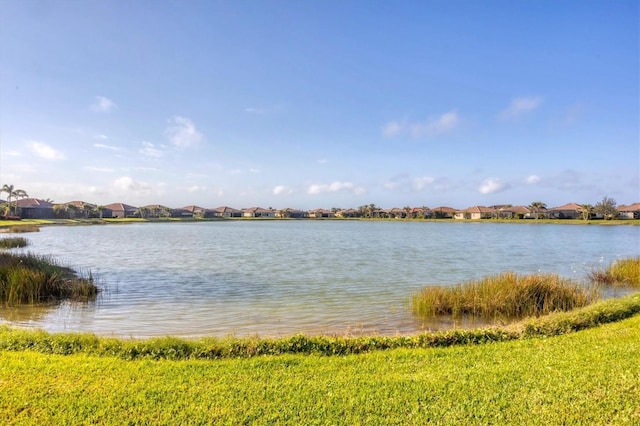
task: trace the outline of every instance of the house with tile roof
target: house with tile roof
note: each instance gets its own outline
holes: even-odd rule
[[[123,203],[113,203],[103,206],[107,209],[111,211],[111,216],[104,215],[104,217],[119,218],[135,217],[138,211],[138,207],[133,206]]]
[[[640,219],[640,202],[636,203],[629,205],[622,205],[617,208],[619,215],[619,219]]]
[[[17,208],[18,216],[24,219],[51,219],[55,218],[54,209],[53,211],[54,204],[44,200],[33,198],[25,198],[23,199],[19,199],[15,201]]]

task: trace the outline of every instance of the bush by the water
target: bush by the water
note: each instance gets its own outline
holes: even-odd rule
[[[590,277],[593,282],[598,284],[612,286],[617,286],[640,287],[640,257],[628,258],[619,260],[612,263],[605,269],[599,269],[590,273]]]
[[[9,305],[32,304],[54,300],[66,299],[81,300],[89,300],[94,299],[99,290],[91,277],[87,279],[77,277],[73,270],[59,265],[51,258],[29,254],[14,254],[6,252],[0,252],[0,303]]]
[[[6,238],[0,238],[0,249],[4,249],[19,248],[26,247],[28,244],[28,240],[22,237],[10,237]]]
[[[555,274],[518,275],[512,272],[506,272],[501,274],[485,277],[479,280],[448,287],[442,286],[432,286],[426,287],[413,296],[413,312],[425,318],[446,315],[457,317],[465,315],[487,318],[519,318],[542,315],[557,311],[565,311],[584,306],[598,299],[599,295],[595,289],[588,288]]]

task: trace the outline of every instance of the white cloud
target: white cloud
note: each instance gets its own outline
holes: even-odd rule
[[[201,192],[206,190],[206,187],[201,186],[197,185],[193,185],[186,189],[190,193]]]
[[[251,168],[248,170],[252,173],[260,173],[260,170],[255,168]]]
[[[151,185],[145,182],[137,181],[129,177],[120,177],[114,181],[112,186],[117,190],[121,192],[129,193],[133,193],[139,195],[147,195],[151,193],[152,189]]]
[[[164,155],[163,151],[156,148],[153,144],[149,142],[143,141],[142,143],[143,147],[139,150],[140,153],[148,157],[153,158],[160,158]]]
[[[102,134],[96,134],[98,135],[94,135],[95,140],[96,139],[106,140],[109,138],[106,135]]]
[[[480,193],[485,194],[491,194],[500,192],[505,190],[509,188],[509,185],[503,182],[497,178],[486,178],[482,183],[478,189]]]
[[[433,137],[448,133],[454,130],[459,123],[460,119],[456,111],[450,111],[439,116],[430,118],[423,122],[393,121],[386,124],[382,130],[384,136],[389,137],[393,137],[407,135],[413,138]]]
[[[493,194],[504,191],[504,190],[509,188],[509,185],[503,182],[497,178],[488,178],[483,181],[478,190],[482,194]]]
[[[30,147],[33,153],[39,157],[49,160],[60,160],[65,159],[65,156],[60,152],[56,150],[50,146],[46,144],[41,142],[34,141],[30,143]]]
[[[316,195],[326,193],[333,193],[341,191],[346,191],[351,192],[356,195],[360,195],[366,193],[366,190],[362,187],[357,186],[351,182],[340,182],[336,181],[329,184],[314,184],[309,186],[307,193],[311,195]]]
[[[116,108],[116,104],[110,99],[103,96],[96,96],[94,102],[90,108],[94,111],[103,113],[107,113]]]
[[[20,151],[14,150],[3,151],[3,155],[9,157],[21,157],[22,155],[22,153]]]
[[[513,99],[511,103],[507,108],[500,112],[499,117],[502,120],[506,120],[513,119],[517,118],[523,114],[534,110],[538,108],[543,102],[543,98],[539,96],[534,97],[521,97]]]
[[[294,191],[286,186],[282,185],[277,185],[279,186],[274,187],[272,191],[273,195],[289,195],[293,193]]]
[[[525,183],[528,184],[536,184],[540,182],[541,180],[541,178],[539,176],[535,175],[530,175],[525,179]]]
[[[174,145],[180,148],[187,148],[195,146],[201,142],[203,138],[202,134],[198,132],[193,122],[188,118],[177,116],[175,116],[169,120],[169,125],[165,131],[165,134]]]
[[[419,177],[414,179],[412,184],[412,188],[416,191],[420,191],[426,187],[431,185],[435,182],[435,178],[427,176],[423,176],[425,177]]]

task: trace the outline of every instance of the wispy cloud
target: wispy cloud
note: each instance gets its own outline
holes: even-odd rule
[[[118,106],[110,99],[106,97],[102,96],[96,96],[94,102],[91,106],[91,109],[96,112],[104,113],[108,113]]]
[[[500,112],[498,116],[500,120],[508,120],[515,119],[526,113],[527,113],[536,109],[543,103],[543,97],[537,96],[532,97],[520,97],[513,99],[510,105],[505,109]]]
[[[48,160],[60,160],[65,159],[65,155],[56,150],[52,147],[42,142],[32,141],[29,145],[32,152],[39,157]]]
[[[326,193],[333,193],[341,191],[347,191],[352,193],[356,195],[360,195],[366,193],[366,191],[362,186],[358,186],[351,182],[340,182],[336,181],[329,184],[313,184],[308,187],[307,193],[310,195],[316,195]]]
[[[438,178],[426,176],[413,177],[407,174],[402,174],[393,177],[383,184],[384,189],[395,190],[403,192],[420,192],[426,189],[444,190],[450,186],[447,179],[442,177]]]
[[[23,154],[19,151],[15,150],[8,150],[3,152],[3,155],[9,157],[21,157],[22,155]]]
[[[460,121],[459,115],[455,111],[451,111],[438,116],[430,118],[423,122],[409,122],[405,120],[399,121],[392,121],[388,123],[383,127],[382,132],[384,136],[388,137],[409,136],[413,138],[433,137],[448,133],[454,130]]]
[[[289,195],[293,194],[294,191],[290,188],[286,186],[282,185],[277,185],[279,186],[274,187],[272,191],[273,195]]]
[[[525,183],[529,185],[540,183],[541,179],[539,176],[535,175],[530,175],[525,179]]]
[[[92,146],[96,147],[94,148],[103,149],[115,151],[121,151],[124,149],[123,148],[115,146],[100,143],[96,143]]]
[[[174,116],[169,121],[169,125],[165,131],[165,134],[174,146],[181,148],[189,148],[197,145],[202,141],[203,136],[196,128],[193,122],[188,118],[178,116]]]
[[[483,181],[478,189],[480,193],[485,194],[491,194],[501,192],[509,188],[508,184],[503,182],[497,178],[488,178]]]
[[[151,185],[145,182],[135,180],[130,177],[125,176],[117,179],[113,182],[112,186],[117,190],[121,192],[128,193],[133,193],[137,195],[147,195],[151,193],[152,189]]]
[[[164,153],[163,151],[155,147],[154,144],[149,142],[143,141],[142,144],[142,148],[138,150],[142,154],[147,157],[154,158],[159,158],[163,157]]]

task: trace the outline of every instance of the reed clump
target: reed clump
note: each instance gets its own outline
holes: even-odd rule
[[[468,316],[487,318],[503,318],[510,319],[544,315],[556,311],[566,311],[587,305],[600,298],[596,288],[588,288],[556,274],[542,274],[520,275],[513,272],[507,272],[449,287],[441,286],[428,286],[413,296],[412,307],[415,314],[427,318],[447,315],[455,317]]]
[[[92,275],[87,278],[80,278],[69,268],[60,266],[52,258],[30,254],[14,254],[6,252],[0,252],[0,302],[7,305],[32,304],[56,300],[67,299],[82,301],[94,300],[100,290],[95,284]]]
[[[0,239],[0,249],[4,249],[19,248],[26,247],[28,244],[28,239],[21,237],[9,237]]]
[[[35,232],[39,232],[40,228],[36,225],[32,224],[22,224],[20,225],[14,225],[9,227],[9,232],[12,233],[22,233]]]
[[[621,259],[611,263],[606,269],[597,269],[589,273],[590,280],[598,285],[612,286],[635,287],[640,287],[640,257],[630,258]]]

